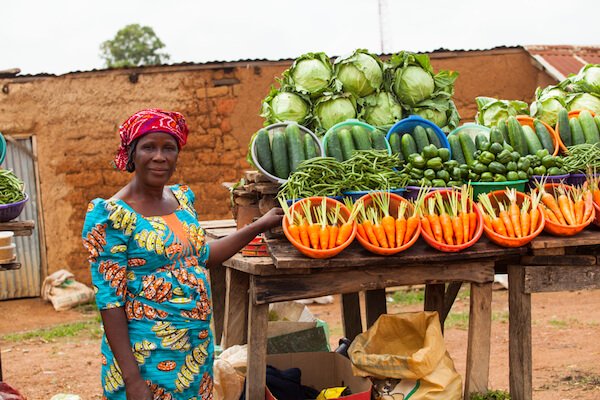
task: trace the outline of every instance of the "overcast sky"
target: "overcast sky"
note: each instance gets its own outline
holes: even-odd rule
[[[323,51],[333,57],[359,48],[366,48],[375,53],[392,53],[402,50],[429,51],[441,48],[452,49],[482,49],[505,45],[554,44],[600,45],[600,0],[550,0],[542,1],[520,0],[483,1],[471,0],[241,0],[232,1],[215,0],[76,0],[5,0],[0,7],[0,69],[21,68],[22,74],[53,73],[57,74],[105,67],[99,55],[99,46],[104,40],[112,39],[118,30],[128,24],[135,23],[152,27],[166,46],[165,51],[171,55],[170,63],[192,62],[293,58],[310,51]]]

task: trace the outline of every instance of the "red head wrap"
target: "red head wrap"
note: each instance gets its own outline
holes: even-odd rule
[[[115,164],[118,169],[125,170],[129,159],[128,151],[131,143],[136,139],[148,133],[155,132],[162,132],[172,135],[176,140],[180,149],[186,144],[188,133],[188,128],[183,115],[177,112],[171,112],[158,109],[148,109],[139,111],[131,116],[120,126],[119,133],[121,142],[115,160]]]

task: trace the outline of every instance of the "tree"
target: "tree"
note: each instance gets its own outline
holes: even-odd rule
[[[146,65],[155,65],[160,64],[168,60],[171,57],[166,53],[158,51],[165,47],[164,43],[159,39],[152,28],[147,26],[141,26],[138,24],[130,24],[119,30],[114,39],[103,42],[100,47],[101,53],[101,57],[105,62],[107,67],[122,67]]]

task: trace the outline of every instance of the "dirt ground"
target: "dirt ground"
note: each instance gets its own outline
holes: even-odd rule
[[[46,400],[59,393],[79,394],[82,399],[101,399],[100,381],[99,333],[96,313],[88,306],[60,313],[39,299],[23,299],[0,302],[0,345],[4,381],[18,389],[30,400]],[[579,292],[538,294],[532,296],[533,387],[535,400],[563,400],[568,399],[595,400],[600,398],[600,291],[583,291]],[[492,349],[489,385],[491,389],[508,390],[509,379],[508,360],[508,315],[507,290],[495,290],[493,296]],[[447,347],[459,373],[464,377],[467,337],[468,293],[459,296],[447,320],[445,336]],[[308,307],[319,318],[328,323],[331,335],[330,341],[334,349],[342,331],[341,325],[339,297],[335,296],[334,304],[323,305],[313,304]],[[388,313],[419,310],[422,306],[417,302],[393,301],[393,293],[388,291]],[[53,329],[54,335],[41,335],[39,329],[52,328],[66,324],[71,327],[79,321],[84,328],[72,336]],[[31,339],[22,333],[34,331]]]

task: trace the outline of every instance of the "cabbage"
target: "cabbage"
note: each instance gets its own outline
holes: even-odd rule
[[[543,90],[539,88],[536,91],[536,100],[530,105],[530,115],[543,121],[552,126],[556,125],[558,117],[558,112],[563,108],[565,108],[565,104],[566,92],[555,86],[549,86]]]
[[[283,89],[291,89],[298,92],[310,95],[312,97],[317,97],[327,89],[331,85],[333,77],[333,71],[331,63],[329,59],[325,53],[308,53],[301,56],[295,60],[290,68],[283,73]]]
[[[278,122],[289,121],[293,121],[301,124],[306,122],[309,118],[310,114],[310,107],[308,99],[296,93],[278,90],[272,87],[270,93],[263,101],[262,105],[261,116],[265,118],[266,125]]]
[[[356,102],[351,94],[347,93],[341,94],[333,94],[329,93],[318,99],[315,104],[315,120],[318,128],[326,130],[338,123],[350,119],[356,118]]]
[[[567,108],[569,111],[576,110],[588,110],[598,114],[600,113],[600,95],[585,93],[578,93],[570,96],[567,100]]]
[[[428,98],[432,95],[435,87],[432,75],[420,67],[414,66],[409,66],[405,68],[397,70],[395,75],[394,92],[400,100],[408,105],[414,105],[419,102]]]
[[[402,119],[402,108],[391,93],[383,91],[379,92],[358,100],[361,107],[359,118],[372,125],[377,126],[385,126],[390,125]]]
[[[575,87],[576,91],[580,92],[600,94],[600,64],[588,64],[582,68],[577,75],[568,77]]]
[[[380,88],[383,82],[383,74],[381,62],[375,55],[371,55],[365,50],[359,49],[350,55],[336,59],[334,64],[338,90],[351,93],[356,97],[363,97],[373,93]]]
[[[412,109],[413,113],[434,123],[446,132],[449,132],[458,126],[460,119],[458,112],[454,103],[447,94],[441,94],[435,98],[423,101],[413,108]]]
[[[521,114],[528,115],[528,106],[525,102],[517,100],[499,100],[494,98],[484,97],[477,97],[476,102],[478,109],[475,119],[478,124],[489,127],[496,126],[499,121],[507,119],[510,116],[515,116]]]

